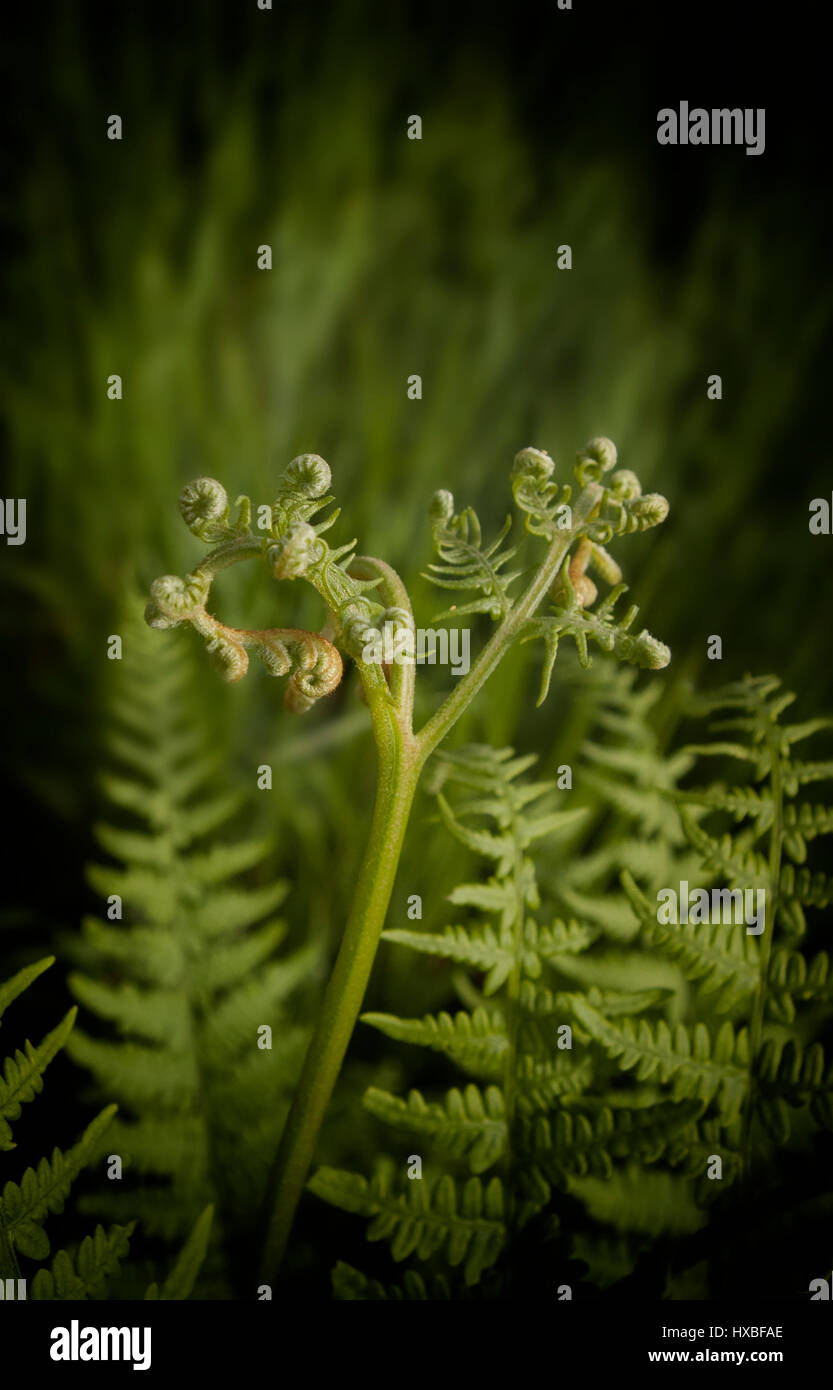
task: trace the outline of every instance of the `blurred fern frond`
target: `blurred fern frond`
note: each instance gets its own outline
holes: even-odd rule
[[[100,781],[111,815],[94,828],[97,840],[113,862],[91,866],[87,878],[102,900],[103,913],[84,920],[81,938],[66,942],[77,967],[68,980],[76,999],[101,1022],[94,1032],[77,1032],[69,1052],[123,1108],[124,1116],[112,1128],[107,1147],[121,1158],[126,1176],[141,1181],[88,1199],[91,1210],[139,1215],[148,1232],[179,1242],[209,1204],[216,1210],[212,1255],[205,1269],[223,1290],[225,1262],[219,1248],[232,1230],[241,1240],[254,1223],[307,1034],[293,1011],[292,997],[314,969],[318,952],[312,947],[277,955],[288,928],[275,914],[286,897],[287,883],[271,881],[265,871],[272,849],[269,838],[232,838],[226,833],[241,797],[217,788],[217,757],[193,687],[190,651],[177,643],[160,649],[136,613],[123,623],[123,658],[113,670],[106,743],[109,764]]]

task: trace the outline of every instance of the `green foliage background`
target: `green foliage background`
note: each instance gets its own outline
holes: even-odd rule
[[[9,967],[32,961],[92,906],[82,869],[92,852],[108,673],[106,645],[128,588],[191,567],[197,552],[174,507],[182,483],[202,472],[222,478],[230,492],[267,497],[280,468],[304,449],[328,459],[344,515],[332,543],[351,538],[400,569],[424,622],[438,604],[420,575],[431,555],[427,503],[438,485],[475,504],[489,530],[508,510],[507,471],[516,448],[533,443],[566,463],[582,440],[601,432],[616,440],[621,463],[671,500],[670,521],[623,553],[648,626],[673,649],[660,731],[673,728],[683,679],[712,677],[704,654],[709,633],[723,635],[721,678],[775,668],[813,714],[829,709],[833,676],[822,656],[831,614],[827,539],[807,535],[807,502],[830,492],[825,371],[833,309],[826,271],[831,212],[814,173],[813,120],[799,142],[791,102],[799,78],[788,44],[765,159],[747,159],[740,150],[658,151],[654,116],[697,66],[613,17],[599,38],[593,15],[542,13],[548,7],[383,6],[358,0],[309,17],[301,8],[186,4],[173,14],[52,4],[11,35],[6,57],[17,128],[2,219],[9,243],[4,278],[8,346],[2,370],[7,496],[28,499],[28,542],[2,551],[5,724],[13,822],[2,917]],[[252,822],[275,837],[274,876],[290,880],[291,943],[336,944],[365,832],[375,768],[354,680],[300,721],[283,714],[274,684],[258,674],[229,689],[203,669],[198,689],[230,776],[249,793]],[[535,655],[516,651],[465,722],[464,737],[537,752],[542,772],[574,758],[590,717],[577,684],[555,681],[551,702],[534,712]],[[313,601],[255,572],[225,577],[222,617],[245,626],[320,623]],[[436,831],[427,799],[418,803],[402,866],[399,904],[412,892],[439,906],[458,877],[454,852]],[[334,1157],[349,1166],[369,1131],[341,1123],[380,1052],[359,1035],[330,1126]],[[409,965],[383,947],[367,1004],[420,1013]],[[255,791],[255,767],[273,765],[277,794]],[[423,712],[444,684],[442,672],[423,678]],[[124,141],[105,139],[106,116],[123,115]],[[706,400],[706,376],[723,375],[724,401]],[[556,271],[556,246],[572,245],[573,271]],[[409,113],[423,115],[423,141],[405,139]],[[39,992],[60,1001],[67,997],[54,970]],[[272,244],[273,271],[256,269],[256,247]],[[107,400],[106,378],[121,373],[125,399]],[[422,375],[423,401],[407,400],[406,376]],[[711,72],[727,78],[734,57],[728,50]]]

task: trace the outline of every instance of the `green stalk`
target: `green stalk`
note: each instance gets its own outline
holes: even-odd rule
[[[348,921],[275,1161],[266,1199],[267,1233],[262,1256],[262,1278],[270,1278],[279,1267],[315,1149],[318,1133],[363,1001],[389,905],[409,815],[421,768],[412,737],[400,728],[386,689],[367,690],[379,749],[379,779],[370,833]]]

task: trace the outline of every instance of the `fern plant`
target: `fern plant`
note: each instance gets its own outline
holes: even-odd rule
[[[784,1291],[784,1268],[804,1241],[808,1260],[831,1228],[831,1206],[818,1191],[808,1160],[824,1150],[833,1122],[833,1072],[823,1042],[833,1002],[828,951],[806,948],[831,900],[831,880],[821,869],[811,867],[816,841],[833,831],[830,809],[804,800],[803,788],[833,776],[833,761],[796,758],[795,745],[833,726],[828,717],[788,723],[782,717],[795,698],[770,676],[745,678],[695,702],[693,712],[701,716],[719,714],[712,741],[688,746],[687,753],[699,759],[723,757],[737,770],[731,778],[674,792],[682,828],[707,874],[731,892],[766,895],[763,931],[747,930],[735,919],[674,924],[659,922],[657,909],[626,872],[622,878],[647,946],[677,961],[695,990],[698,1019],[692,1038],[635,1037],[622,1028],[615,1034],[603,1020],[586,1014],[585,1021],[600,1045],[625,1068],[672,1073],[678,1094],[702,1093],[704,1068],[720,1090],[705,1118],[713,1154],[722,1160],[722,1182],[700,1183],[699,1196],[713,1203],[713,1218],[732,1238],[704,1255],[703,1236],[694,1232],[669,1262],[669,1270],[701,1269],[699,1277],[682,1288],[704,1288],[723,1289],[742,1260],[748,1287],[751,1270],[767,1271]]]
[[[100,779],[111,814],[95,827],[96,838],[111,862],[90,867],[88,879],[102,902],[102,914],[84,919],[81,938],[68,937],[65,947],[79,967],[68,978],[78,1003],[101,1023],[95,1034],[77,1029],[67,1048],[75,1061],[92,1072],[103,1092],[118,1098],[123,1112],[108,1131],[107,1152],[121,1158],[126,1180],[87,1199],[89,1209],[113,1216],[138,1215],[147,1234],[179,1243],[209,1205],[216,1212],[212,1247],[200,1288],[204,1296],[226,1294],[234,1280],[235,1241],[249,1239],[307,1034],[293,1016],[290,997],[308,977],[316,958],[315,946],[277,954],[288,928],[276,915],[286,896],[285,882],[263,882],[259,869],[274,848],[268,838],[234,838],[225,832],[240,808],[241,796],[216,787],[217,756],[193,691],[191,653],[177,645],[161,651],[135,611],[123,620],[123,660],[113,663],[106,741],[110,764]],[[262,1025],[273,1030],[267,1047]]]
[[[784,1255],[784,1229],[797,1241],[799,1230],[821,1260],[831,1216],[818,1192],[796,1190],[786,1223],[783,1172],[833,1126],[833,1072],[818,1036],[829,1023],[833,992],[827,951],[805,955],[806,909],[824,909],[832,884],[822,872],[807,867],[808,843],[833,830],[830,810],[796,800],[801,787],[833,775],[833,762],[796,760],[792,747],[832,724],[824,718],[789,725],[780,721],[792,699],[774,678],[748,678],[697,704],[697,711],[730,711],[717,728],[734,739],[690,746],[669,760],[653,799],[627,800],[627,815],[653,815],[670,797],[680,807],[679,827],[658,864],[668,880],[728,884],[728,891],[766,890],[768,909],[762,936],[747,933],[738,921],[661,924],[646,887],[657,883],[618,826],[619,851],[632,863],[621,872],[626,896],[608,893],[608,911],[567,892],[573,910],[589,905],[589,914],[548,919],[540,926],[540,881],[530,846],[546,835],[546,862],[554,886],[562,866],[568,879],[573,856],[568,846],[587,808],[534,814],[554,784],[518,782],[532,760],[479,747],[444,756],[434,778],[442,824],[491,867],[487,880],[463,884],[449,895],[451,904],[477,914],[442,931],[388,930],[390,942],[453,962],[467,973],[455,981],[466,1008],[416,1019],[365,1015],[364,1021],[401,1042],[441,1052],[470,1078],[435,1098],[415,1088],[404,1098],[370,1087],[364,1105],[397,1136],[410,1135],[370,1176],[321,1168],[308,1185],[319,1197],[369,1220],[368,1239],[387,1242],[394,1261],[410,1261],[403,1281],[373,1277],[341,1262],[332,1275],[336,1298],[391,1299],[513,1297],[525,1229],[535,1227],[545,1258],[535,1277],[571,1292],[628,1280],[651,1263],[657,1297],[725,1292],[728,1267],[761,1260],[765,1231]],[[752,785],[669,786],[668,767],[682,775],[708,753],[733,757],[752,772]],[[630,910],[629,943],[638,953],[634,972],[615,970],[616,989],[593,983],[606,973],[588,969],[619,939],[622,910]],[[665,955],[688,989],[681,1013],[674,989],[636,983],[647,962]],[[713,834],[709,816],[727,817],[739,829]],[[796,1279],[780,1270],[780,1293],[796,1293]],[[588,856],[607,871],[612,844]],[[452,808],[444,795],[449,784],[467,795]],[[614,807],[620,799],[616,780],[604,784]]]
[[[97,1226],[92,1236],[85,1237],[75,1251],[60,1249],[54,1253],[44,1225],[50,1214],[61,1213],[76,1177],[93,1161],[99,1142],[112,1123],[117,1107],[109,1105],[92,1120],[74,1146],[65,1152],[55,1146],[52,1156],[25,1170],[18,1183],[8,1178],[0,1193],[0,1280],[29,1280],[31,1265],[38,1264],[27,1295],[35,1300],[101,1298],[126,1255],[135,1221],[123,1225]],[[30,1102],[43,1090],[45,1070],[70,1037],[77,1011],[73,1007],[36,1048],[30,1042],[5,1060],[0,1083],[0,1150],[7,1154],[16,1148],[11,1125],[21,1117],[23,1105]],[[0,986],[0,1016],[55,961],[52,956],[25,967]],[[42,1264],[52,1255],[50,1266]]]
[[[648,939],[654,946],[674,953],[721,1013],[749,1013],[749,1028],[736,1033],[730,1047],[726,1029],[726,1058],[742,1060],[742,1076],[734,1083],[743,1093],[743,1146],[737,1157],[748,1171],[753,1144],[757,1153],[770,1140],[784,1144],[791,1134],[791,1110],[806,1108],[813,1121],[824,1128],[833,1126],[833,1071],[818,1040],[803,1048],[795,1028],[798,1005],[830,1007],[833,997],[829,955],[824,950],[808,957],[801,948],[807,934],[807,909],[823,910],[833,902],[833,879],[808,865],[808,844],[833,832],[833,810],[801,799],[801,788],[833,777],[833,761],[801,760],[794,756],[794,746],[833,725],[827,717],[785,724],[781,717],[795,699],[775,677],[748,677],[696,702],[699,714],[724,713],[713,730],[735,736],[689,747],[691,754],[731,758],[750,773],[747,782],[720,782],[676,792],[683,829],[704,865],[734,892],[765,894],[766,914],[762,932],[739,931],[736,921],[704,924],[695,920],[672,929],[658,924],[656,905],[650,906],[627,875],[623,881]],[[718,836],[690,808],[730,818],[731,825]]]
[[[476,745],[440,756],[433,783],[443,825],[454,838],[490,864],[487,880],[460,884],[449,896],[450,904],[476,915],[435,932],[389,930],[383,939],[463,966],[475,977],[462,988],[470,1007],[417,1019],[370,1013],[362,1019],[392,1038],[443,1053],[470,1078],[434,1101],[413,1088],[405,1099],[370,1087],[364,1104],[380,1121],[414,1137],[395,1162],[386,1156],[370,1179],[331,1169],[319,1169],[308,1185],[317,1195],[370,1219],[368,1239],[387,1239],[395,1262],[415,1255],[427,1264],[429,1282],[414,1268],[404,1285],[389,1287],[341,1264],[333,1277],[336,1297],[430,1297],[431,1278],[442,1278],[449,1298],[476,1287],[482,1297],[509,1297],[523,1261],[515,1258],[531,1225],[550,1242],[552,1288],[571,1288],[557,1275],[569,1267],[569,1248],[559,1244],[555,1189],[566,1190],[571,1179],[591,1174],[610,1178],[616,1162],[634,1154],[655,1162],[691,1124],[696,1109],[604,1092],[603,1081],[609,1070],[588,1041],[580,1010],[590,1004],[604,1019],[656,1009],[668,997],[665,989],[575,991],[570,978],[574,959],[583,957],[601,936],[600,927],[577,918],[553,916],[539,893],[537,861],[545,842],[548,856],[586,815],[586,809],[551,806],[555,782],[521,780],[536,758]],[[453,807],[445,794],[449,788],[462,789]],[[406,1170],[418,1157],[426,1172]]]
[[[676,816],[669,813],[668,794],[678,788],[694,762],[693,753],[667,747],[672,724],[677,721],[677,700],[661,680],[644,680],[638,671],[601,658],[590,673],[576,672],[571,680],[573,721],[582,721],[557,758],[570,757],[579,769],[571,780],[571,805],[585,808],[559,854],[546,860],[540,867],[541,882],[565,916],[571,914],[598,925],[618,955],[615,968],[620,972],[632,956],[627,950],[638,932],[630,905],[620,890],[619,877],[626,868],[649,897],[676,875],[698,884],[709,881]]]
[[[151,627],[170,628],[189,623],[204,640],[223,677],[233,681],[245,675],[253,651],[271,676],[289,676],[285,703],[292,712],[302,712],[339,685],[345,655],[355,660],[369,708],[379,761],[378,787],[369,837],[341,945],[276,1158],[264,1214],[267,1232],[262,1263],[263,1276],[271,1276],[281,1261],[323,1119],[361,1004],[387,911],[414,794],[423,767],[515,642],[543,638],[545,654],[539,701],[545,699],[560,639],[572,636],[583,662],[588,661],[588,641],[635,665],[658,670],[670,660],[669,650],[644,630],[633,636],[634,606],[618,619],[613,610],[623,591],[620,568],[605,548],[613,537],[659,524],[667,516],[668,503],[659,494],[644,495],[634,472],[617,468],[616,446],[600,437],[580,451],[575,470],[578,494],[553,482],[554,463],[546,453],[528,448],[515,456],[512,491],[529,533],[546,548],[522,592],[515,589],[524,570],[505,570],[515,552],[502,549],[509,527],[485,547],[479,522],[471,507],[456,514],[453,496],[444,489],[436,493],[430,510],[438,559],[432,576],[444,589],[455,588],[469,596],[463,614],[488,613],[498,624],[479,656],[419,732],[413,731],[414,653],[386,664],[374,654],[380,624],[402,635],[405,652],[416,631],[410,599],[397,573],[381,559],[355,556],[355,541],[332,550],[323,536],[339,514],[312,521],[329,503],[330,467],[317,455],[302,455],[287,466],[273,503],[258,506],[256,514],[264,534],[253,533],[251,499],[239,496],[235,520],[223,485],[205,477],[188,485],[179,500],[187,525],[211,549],[186,577],[164,576],[153,583],[146,616]],[[323,630],[230,628],[208,612],[206,604],[216,574],[236,562],[263,557],[278,580],[304,579],[314,587],[328,609]],[[613,588],[594,611],[598,591],[588,568]]]

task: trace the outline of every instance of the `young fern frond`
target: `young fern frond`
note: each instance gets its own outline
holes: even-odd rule
[[[440,563],[432,562],[425,577],[438,588],[479,591],[480,596],[464,604],[456,605],[432,616],[431,622],[481,613],[499,621],[506,617],[513,603],[508,589],[523,571],[519,570],[504,574],[499,572],[517,554],[517,547],[500,549],[512,526],[512,518],[508,517],[495,540],[487,546],[483,546],[481,526],[473,507],[466,507],[458,516],[454,511],[454,498],[450,492],[441,489],[435,494],[431,506],[431,520],[434,545]]]
[[[539,707],[546,699],[561,636],[568,635],[574,639],[580,663],[584,668],[590,665],[587,642],[592,641],[604,651],[639,668],[655,670],[665,667],[670,660],[670,650],[643,628],[634,638],[629,631],[639,610],[633,604],[621,618],[615,618],[613,611],[618,600],[627,589],[625,584],[617,584],[593,612],[586,606],[598,596],[595,585],[580,587],[585,553],[580,546],[576,558],[565,558],[560,577],[560,583],[553,591],[559,601],[554,607],[553,614],[538,616],[529,622],[523,632],[522,641],[543,638],[546,654],[538,700]]]
[[[95,828],[96,838],[115,863],[94,865],[88,876],[107,913],[84,920],[80,941],[69,937],[65,947],[79,967],[68,979],[77,1001],[108,1026],[104,1036],[76,1033],[68,1048],[74,1060],[91,1071],[104,1091],[117,1097],[125,1113],[108,1134],[108,1148],[122,1157],[126,1181],[116,1191],[94,1194],[85,1205],[98,1213],[140,1215],[148,1232],[179,1243],[209,1206],[217,1210],[205,1287],[225,1288],[224,1239],[251,1234],[306,1039],[305,1029],[295,1020],[292,997],[315,968],[315,948],[276,955],[287,929],[275,915],[286,897],[286,883],[253,879],[273,850],[268,837],[218,840],[239,807],[240,797],[216,788],[216,760],[209,729],[195,696],[190,652],[178,646],[159,651],[150,632],[135,618],[124,618],[124,655],[112,673],[107,744],[113,761],[101,780],[113,817]],[[272,1030],[271,1047],[260,1044],[263,1024]]]
[[[559,574],[549,593],[554,602],[553,615],[540,614],[524,627],[521,641],[543,638],[546,652],[537,704],[545,703],[561,635],[569,635],[575,640],[581,666],[589,666],[588,639],[623,661],[647,669],[659,670],[670,662],[670,650],[644,629],[634,637],[629,632],[639,610],[633,604],[621,619],[613,616],[615,605],[626,589],[619,564],[604,547],[613,537],[662,524],[668,513],[668,502],[659,494],[642,495],[641,484],[633,471],[615,469],[618,451],[610,440],[601,437],[591,440],[578,455],[574,474],[580,485],[600,484],[605,474],[611,475],[574,551],[565,555]],[[570,487],[561,490],[551,481],[555,465],[546,453],[527,448],[516,457],[513,488],[516,503],[527,512],[527,530],[551,541],[558,531],[571,528]],[[588,567],[613,588],[593,613],[590,608],[598,596],[598,588],[587,573]]]
[[[660,524],[669,508],[660,495],[643,497],[636,475],[622,469],[603,481],[616,463],[616,447],[600,436],[579,453],[574,475],[581,491],[566,507],[556,506],[552,459],[536,450],[522,450],[514,462],[513,491],[530,533],[548,545],[522,593],[509,593],[523,572],[506,570],[516,548],[504,548],[510,523],[486,546],[473,508],[455,514],[451,492],[437,492],[431,512],[437,556],[431,576],[440,587],[461,589],[471,600],[445,615],[485,613],[498,625],[471,667],[417,733],[413,727],[415,677],[413,652],[384,661],[379,626],[392,627],[407,649],[416,631],[408,593],[395,571],[381,559],[355,555],[355,541],[332,550],[323,536],[338,513],[314,525],[311,519],[329,502],[330,469],[318,455],[302,455],[286,468],[274,504],[257,510],[267,535],[252,534],[250,500],[239,497],[240,517],[233,523],[223,485],[205,477],[187,486],[180,498],[180,510],[192,531],[213,548],[186,577],[164,576],[154,582],[145,616],[149,626],[165,629],[188,623],[203,637],[223,676],[233,682],[244,676],[253,650],[271,675],[290,675],[286,701],[290,711],[303,711],[340,684],[343,653],[355,660],[369,708],[380,768],[370,836],[343,939],[276,1158],[266,1197],[267,1230],[261,1267],[270,1276],[282,1259],[317,1137],[358,1014],[384,921],[410,810],[422,768],[515,642],[543,634],[548,653],[541,699],[548,689],[558,632],[572,631],[584,655],[587,634],[620,658],[656,669],[667,664],[671,652],[643,631],[633,638],[628,631],[636,610],[617,621],[611,613],[621,590],[619,566],[603,547],[614,536]],[[307,580],[326,603],[327,618],[319,634],[295,629],[235,629],[222,624],[206,608],[214,576],[232,563],[262,557],[276,580]],[[458,902],[486,909],[503,896],[502,917],[517,915],[510,899],[517,887],[502,882],[507,850],[497,845],[495,883],[469,887]],[[527,843],[509,847],[509,858],[520,856],[527,877],[526,844],[556,828],[546,817],[534,828],[527,823]],[[584,572],[590,564],[614,591],[594,614],[589,611],[597,590]],[[536,613],[549,592],[556,602],[556,626],[535,627]],[[173,1094],[182,1092],[189,1082],[175,1067],[169,1081]],[[509,977],[514,998],[521,984],[517,959]],[[441,815],[454,818],[446,803],[440,803]],[[462,835],[457,835],[474,847],[471,829]]]
[[[603,487],[602,477],[616,466],[616,449],[610,440],[601,437],[591,440],[578,455],[574,473],[584,499],[593,488],[593,502],[581,524],[574,523],[571,485],[560,486],[552,480],[555,464],[547,453],[530,447],[516,454],[512,477],[513,499],[525,514],[527,532],[552,544],[565,540],[562,562],[549,590],[554,603],[553,615],[538,614],[519,625],[520,642],[542,637],[546,652],[537,704],[546,701],[561,635],[570,635],[575,640],[582,666],[589,666],[588,639],[624,661],[646,669],[660,669],[670,662],[670,650],[644,629],[634,636],[629,631],[639,610],[634,605],[619,619],[612,614],[618,598],[626,591],[620,567],[604,546],[612,537],[661,524],[668,512],[668,502],[658,494],[643,496],[638,478],[628,470],[618,470]],[[519,547],[501,548],[512,526],[509,517],[495,540],[484,548],[479,520],[471,506],[456,515],[452,493],[442,489],[435,494],[430,510],[437,561],[424,577],[442,588],[478,591],[479,597],[435,615],[432,621],[481,613],[503,623],[515,605],[508,588],[524,571],[500,574],[505,564],[516,556]],[[599,591],[586,572],[589,567],[613,589],[594,611],[589,611]]]
[[[319,456],[310,454],[296,457],[284,471],[275,502],[267,509],[272,522],[266,535],[256,536],[250,526],[251,502],[242,497],[240,522],[230,525],[227,494],[220,483],[210,478],[196,479],[184,489],[179,499],[181,514],[193,533],[212,548],[203,561],[184,578],[168,575],[154,581],[144,616],[153,629],[170,629],[187,622],[204,638],[214,665],[223,678],[234,683],[248,671],[250,649],[261,659],[269,676],[290,676],[285,701],[288,711],[302,713],[337,687],[341,680],[344,663],[332,638],[336,636],[350,654],[359,656],[373,622],[385,617],[385,606],[366,597],[384,581],[380,575],[365,580],[348,573],[355,559],[355,540],[333,551],[322,535],[336,522],[338,511],[314,526],[310,519],[334,499],[325,495],[331,479],[329,467]],[[239,629],[227,626],[208,613],[206,605],[215,575],[229,565],[258,556],[264,558],[273,576],[280,580],[306,579],[318,590],[329,608],[328,624],[320,634],[298,629]]]

